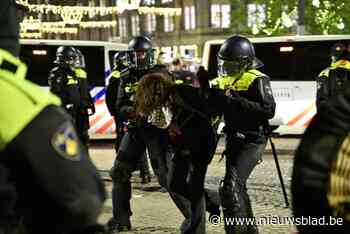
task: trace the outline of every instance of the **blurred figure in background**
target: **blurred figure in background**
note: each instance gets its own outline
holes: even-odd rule
[[[330,55],[331,53],[331,66],[323,70],[318,76],[316,80],[317,82],[317,87],[316,106],[318,110],[323,103],[327,102],[330,97],[336,95],[344,84],[349,82],[349,77],[345,77],[347,73],[350,69],[349,54],[349,48],[341,43],[335,43],[331,48]]]
[[[175,83],[178,84],[190,85],[192,86],[196,79],[196,75],[192,72],[184,69],[184,67],[182,61],[178,58],[177,58],[173,60],[172,65],[172,69],[171,71],[173,76],[175,80]]]
[[[50,91],[60,97],[63,106],[71,115],[81,141],[87,146],[89,139],[87,130],[89,126],[86,126],[86,117],[81,117],[82,114],[86,116],[89,111],[94,111],[92,107],[91,98],[88,90],[87,75],[85,71],[80,67],[77,70],[76,65],[82,66],[83,61],[77,63],[79,57],[76,48],[69,46],[62,46],[57,49],[56,55],[56,59],[54,62],[55,67],[50,71],[48,81],[49,79]]]

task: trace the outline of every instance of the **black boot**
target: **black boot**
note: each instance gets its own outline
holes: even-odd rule
[[[106,227],[107,225],[107,232],[108,234],[112,234],[122,232],[130,231],[131,229],[131,223],[129,222],[126,224],[122,224],[124,225],[117,223],[117,221],[113,218],[112,218],[107,222]]]
[[[147,159],[147,155],[145,153],[142,157],[142,158],[139,163],[140,173],[141,182],[142,184],[146,184],[151,182],[151,177],[150,173],[149,164]]]

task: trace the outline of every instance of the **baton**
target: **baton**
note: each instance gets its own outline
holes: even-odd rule
[[[270,142],[271,147],[272,151],[272,152],[276,166],[276,167],[278,174],[278,175],[282,189],[283,194],[286,206],[287,209],[289,206],[289,202],[288,200],[286,191],[282,175],[276,151],[275,146],[272,140],[272,138],[270,134],[268,134],[268,139]]]

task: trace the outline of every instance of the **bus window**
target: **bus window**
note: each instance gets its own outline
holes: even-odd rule
[[[92,86],[105,86],[105,64],[104,51],[104,47],[90,46],[86,46],[84,47],[80,46],[75,47],[78,48],[83,54],[85,58],[86,66],[86,70],[88,77],[89,85]]]
[[[27,64],[28,68],[27,79],[39,85],[44,86],[48,86],[48,75],[50,71],[54,66],[53,62],[56,58],[56,51],[59,46],[57,45],[21,45],[21,51],[20,56],[21,60]],[[104,75],[104,47],[89,47],[75,46],[84,54],[86,65],[86,70],[88,77],[89,84],[92,86],[105,86]]]
[[[48,76],[49,72],[53,66],[52,62],[55,60],[57,46],[27,45],[21,45],[20,57],[23,62],[27,64],[28,68],[26,79],[27,79],[39,85],[44,86],[48,86]]]

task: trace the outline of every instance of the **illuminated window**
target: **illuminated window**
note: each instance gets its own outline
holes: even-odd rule
[[[139,15],[133,15],[131,16],[131,20],[132,28],[131,26],[132,36],[138,36],[140,33],[139,19]]]
[[[247,10],[248,12],[248,22],[247,22],[249,27],[253,27],[255,25],[259,25],[263,23],[266,19],[266,16],[265,5],[259,4],[248,4]]]
[[[127,21],[125,17],[119,17],[118,23],[119,29],[119,33],[121,38],[122,37],[124,38],[128,36],[127,33]]]
[[[228,28],[230,27],[231,15],[231,6],[228,4],[218,5],[220,4],[214,4],[212,5],[211,6],[211,26],[214,28]]]
[[[147,17],[147,31],[150,32],[154,32],[156,29],[156,15],[154,14],[148,14]]]
[[[155,0],[144,0],[142,1],[144,5],[154,5],[155,4]]]
[[[186,30],[195,29],[196,27],[196,21],[195,17],[196,17],[195,11],[195,7],[193,6],[186,6],[185,9],[185,27]]]
[[[172,17],[174,16],[164,15],[164,32],[170,32],[174,31],[175,27],[174,22],[174,17]]]

